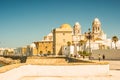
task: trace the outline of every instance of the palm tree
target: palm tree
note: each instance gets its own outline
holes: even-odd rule
[[[70,50],[71,42],[69,40],[67,43],[68,48],[69,46],[69,50],[68,57],[70,54]]]
[[[112,43],[113,41],[115,45],[115,49],[117,49],[116,44],[117,40],[118,42],[118,37],[117,36],[113,36],[112,39]]]

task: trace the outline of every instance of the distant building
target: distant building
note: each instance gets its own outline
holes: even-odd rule
[[[27,45],[27,50],[26,55],[28,56],[37,55],[37,52],[36,47],[34,43],[33,43],[29,45]]]
[[[4,48],[0,48],[0,55],[2,56],[4,52],[5,49]]]
[[[15,49],[15,55],[24,56],[26,56],[27,52],[27,47],[25,46],[23,47],[19,47]]]
[[[0,56],[7,56],[10,55],[8,56],[14,55],[14,49],[12,48],[0,48]]]

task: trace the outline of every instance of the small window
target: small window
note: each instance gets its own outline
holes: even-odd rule
[[[99,32],[99,28],[98,26],[98,30]]]
[[[62,34],[65,35],[65,33]]]

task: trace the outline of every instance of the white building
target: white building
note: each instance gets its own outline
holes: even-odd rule
[[[66,55],[70,54],[74,54],[74,55],[78,54],[78,51],[83,51],[85,50],[89,52],[89,51],[101,49],[115,49],[115,46],[114,41],[113,43],[111,39],[107,39],[107,33],[106,35],[102,29],[100,20],[97,18],[95,18],[92,23],[92,31],[89,31],[84,34],[81,34],[81,30],[82,32],[81,27],[80,25],[77,21],[73,27],[73,35],[72,35],[73,37],[72,46],[63,46],[62,50],[63,54],[68,54]],[[120,49],[120,40],[116,43],[117,49]],[[81,45],[80,42],[81,40],[84,41],[84,45]],[[92,37],[89,37],[90,36]],[[91,39],[88,39],[89,38]]]

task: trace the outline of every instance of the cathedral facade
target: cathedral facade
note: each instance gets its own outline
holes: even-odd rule
[[[53,54],[56,55],[62,55],[66,54],[64,55],[71,54],[78,54],[78,51],[89,51],[91,52],[92,50],[103,49],[110,49],[111,47],[111,40],[109,39],[107,39],[107,35],[104,33],[102,29],[100,20],[97,18],[95,18],[92,23],[91,26],[92,24],[91,31],[90,28],[87,32],[83,33],[82,32],[81,25],[77,21],[73,26],[72,28],[69,24],[64,24],[57,28],[53,29],[51,33],[46,36],[45,36],[43,40],[39,42],[40,47],[39,51],[46,53],[49,51]],[[47,49],[48,47],[49,49],[49,50]],[[42,47],[43,46],[45,47]]]

